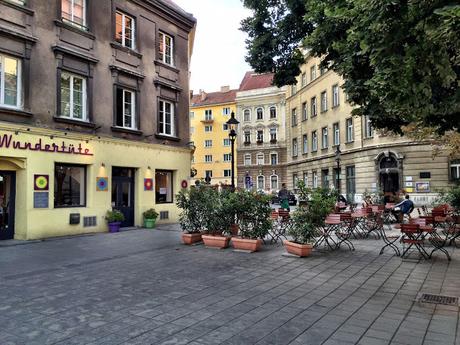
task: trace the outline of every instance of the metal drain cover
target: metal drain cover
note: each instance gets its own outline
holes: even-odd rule
[[[459,297],[446,296],[442,295],[430,294],[424,293],[419,297],[418,301],[422,303],[428,303],[444,305],[453,306],[459,306]]]

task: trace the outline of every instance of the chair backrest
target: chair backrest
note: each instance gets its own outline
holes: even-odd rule
[[[385,206],[383,205],[372,205],[371,208],[372,208],[372,212],[375,213],[379,213],[385,210]]]
[[[436,218],[437,217],[445,217],[446,215],[446,213],[444,209],[433,209],[431,215],[432,216]]]
[[[284,219],[286,219],[290,217],[290,212],[286,210],[282,209],[279,209],[278,212],[279,216],[283,218]]]
[[[427,220],[426,218],[411,218],[410,221],[411,224],[416,224],[424,226],[428,225]]]
[[[427,225],[435,223],[434,222],[434,217],[432,216],[425,216],[427,215],[419,217],[425,219],[425,222]]]
[[[335,221],[340,222],[341,220],[341,214],[333,213],[331,214],[329,214],[326,218],[327,221]]]
[[[419,232],[420,230],[420,225],[418,224],[408,224],[402,223],[400,226],[401,232],[406,233],[410,233]]]
[[[277,220],[279,216],[279,213],[275,210],[273,210],[270,215],[271,219]]]
[[[344,213],[340,213],[340,220],[343,221],[347,221],[351,220],[351,213],[347,212],[342,212]]]

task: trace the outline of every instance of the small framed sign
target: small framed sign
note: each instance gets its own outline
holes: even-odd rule
[[[430,182],[416,182],[415,185],[415,189],[417,193],[429,193],[430,191]]]
[[[420,178],[427,179],[431,178],[431,172],[420,172]]]
[[[108,191],[108,177],[97,177],[96,180],[96,190],[99,191]]]
[[[144,190],[147,191],[153,191],[153,179],[151,178],[145,178],[144,181]]]
[[[34,192],[33,198],[33,202],[34,208],[48,208],[49,206],[49,193],[47,192]]]
[[[34,177],[34,190],[37,191],[48,191],[49,187],[49,175],[45,174],[35,174]]]

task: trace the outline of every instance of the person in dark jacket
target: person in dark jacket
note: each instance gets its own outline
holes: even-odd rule
[[[403,220],[401,219],[405,214],[410,215],[410,214],[414,209],[414,203],[408,198],[410,198],[408,194],[404,197],[406,198],[401,202],[395,205],[392,210],[393,215],[399,220]]]
[[[287,184],[283,183],[281,188],[278,193],[278,197],[280,202],[280,208],[288,210],[290,210],[289,203],[289,192],[286,187],[286,185]]]

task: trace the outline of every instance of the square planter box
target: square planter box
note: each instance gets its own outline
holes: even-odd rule
[[[305,257],[310,256],[313,246],[313,244],[299,244],[285,240],[284,239],[283,243],[288,253],[301,257]]]
[[[202,240],[202,234],[200,233],[183,233],[182,236],[182,240],[184,244],[189,245],[203,241]]]
[[[233,237],[232,240],[232,245],[235,249],[248,251],[253,252],[258,251],[260,248],[262,244],[262,240],[260,239],[246,239],[237,237]]]
[[[208,235],[202,235],[202,239],[205,245],[205,246],[210,247],[222,249],[226,248],[229,246],[229,242],[231,238],[231,237],[222,236]]]

